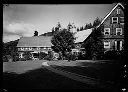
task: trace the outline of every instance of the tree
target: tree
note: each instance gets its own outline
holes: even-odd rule
[[[100,39],[102,36],[101,31],[103,27],[99,27],[101,28],[96,28],[98,29],[94,28],[89,38],[84,42],[84,46],[86,50],[87,55],[86,56],[90,59],[101,59],[104,51],[102,40]]]
[[[61,25],[59,21],[57,25],[54,29],[55,33],[59,31],[61,29]]]
[[[73,27],[69,21],[68,27],[67,25],[67,30],[70,31],[70,29],[74,28]]]
[[[93,28],[94,27],[98,26],[101,22],[101,18],[100,20],[98,17],[94,20],[93,24]]]
[[[86,24],[84,27],[84,30],[89,29],[93,27],[91,23],[88,23],[90,24]]]
[[[80,31],[78,27],[77,29],[77,32]]]
[[[68,29],[64,29],[55,34],[54,35],[51,40],[51,41],[54,46],[52,47],[55,52],[61,52],[63,56],[66,56],[66,52],[70,52],[71,50],[74,46],[74,39],[75,39],[73,35],[74,34],[69,31],[66,30]]]
[[[80,31],[84,30],[83,25],[81,28],[80,26]]]
[[[38,36],[38,31],[35,31],[34,34],[34,36]]]

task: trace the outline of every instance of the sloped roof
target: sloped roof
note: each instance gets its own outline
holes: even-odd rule
[[[35,36],[31,37],[24,37],[20,38],[19,43],[18,41],[17,47],[51,47],[52,45],[51,40],[52,36]]]
[[[86,30],[80,31],[75,34],[74,36],[76,39],[75,38],[75,43],[83,42],[92,32],[92,29],[88,29]]]
[[[101,22],[96,28],[98,28],[101,24],[105,23],[104,22],[110,15],[118,6],[121,6],[124,10],[124,6],[120,3],[117,3],[113,9],[107,14]]]

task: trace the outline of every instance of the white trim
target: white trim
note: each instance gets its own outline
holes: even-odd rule
[[[117,4],[116,4],[114,8],[108,13],[102,21],[96,28],[98,28],[107,18],[120,4],[124,10],[124,6],[120,3],[119,3]]]
[[[105,48],[110,48],[110,42],[108,41],[104,41],[104,47]],[[105,46],[107,43],[108,45],[109,46]]]
[[[116,24],[117,22],[118,24],[118,17],[113,17],[112,17],[112,23],[115,22],[115,21],[113,21],[114,18],[116,18]]]
[[[106,31],[107,33],[107,29],[109,33],[108,35],[111,35],[110,34],[110,28],[104,28],[104,33],[104,35],[106,35],[108,34],[105,34]]]
[[[122,28],[117,28],[116,29],[116,34],[117,36],[118,29],[121,29],[120,34],[121,32],[120,36],[121,34],[122,36]]]

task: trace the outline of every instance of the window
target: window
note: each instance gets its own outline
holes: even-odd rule
[[[116,28],[116,35],[122,35],[122,28]]]
[[[24,48],[20,48],[21,51],[24,51]]]
[[[121,13],[121,9],[117,9],[117,14],[120,14]]]
[[[110,35],[110,28],[104,28],[104,35]]]
[[[29,50],[33,50],[31,46],[29,49]]]
[[[118,17],[112,17],[112,23],[118,23]]]
[[[19,58],[23,58],[23,53],[20,53],[19,56]]]
[[[104,44],[104,48],[110,48],[110,42],[109,41],[105,41]]]
[[[124,21],[124,17],[120,17],[120,23],[122,23],[123,25]]]

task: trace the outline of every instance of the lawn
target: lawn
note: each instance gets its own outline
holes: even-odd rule
[[[4,62],[3,65],[3,78],[4,88],[27,88],[31,89],[35,88],[40,89],[53,89],[57,88],[66,89],[95,89],[95,88],[89,85],[79,82],[63,76],[50,71],[43,67],[42,64],[45,60],[36,60],[34,61],[27,61],[9,62]],[[86,62],[84,61],[73,61],[69,62],[65,61],[47,61],[49,62],[48,64],[53,67],[59,69],[63,69],[67,71],[73,72],[79,74],[85,75],[91,77],[99,78],[105,80],[114,80],[116,72],[118,73],[118,70],[115,69],[118,68],[118,64],[109,63],[107,64],[103,62],[104,63],[95,62],[87,60]]]
[[[57,69],[64,70],[75,73],[86,76],[94,78],[99,79],[106,81],[114,81],[114,82],[118,81],[118,80],[120,76],[120,65],[119,63],[111,62],[80,62],[82,63],[77,63],[76,67],[75,65],[71,66],[60,66],[52,64],[50,65],[53,67]]]
[[[3,73],[3,88],[6,89],[97,89],[89,85],[76,81],[61,75],[55,73],[50,71],[43,67],[40,67],[40,68],[32,70],[29,71],[21,74],[11,73]]]
[[[3,65],[3,72],[5,72],[12,73],[10,72],[15,73],[19,74],[24,73],[30,70],[38,69],[38,68],[42,67],[42,62],[45,62],[45,60],[37,60],[33,61],[24,61],[10,62],[4,62]]]

